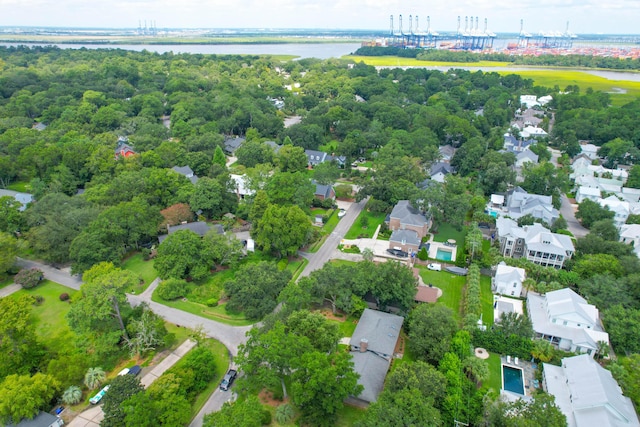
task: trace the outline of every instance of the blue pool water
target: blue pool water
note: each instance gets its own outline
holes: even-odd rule
[[[523,370],[503,365],[502,367],[503,371],[503,389],[519,394],[524,395],[524,383],[522,371]]]
[[[451,261],[452,257],[452,252],[441,249],[437,249],[436,255],[436,259],[438,259],[444,261]]]

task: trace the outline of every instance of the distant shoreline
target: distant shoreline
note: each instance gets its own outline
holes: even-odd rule
[[[293,37],[289,36],[283,37],[263,37],[259,36],[235,37],[200,37],[196,38],[174,37],[156,37],[152,38],[135,36],[129,37],[118,36],[114,37],[59,36],[37,36],[33,35],[17,36],[13,34],[0,34],[0,42],[4,43],[61,44],[74,44],[103,45],[107,46],[114,45],[225,45],[239,44],[244,45],[301,44],[315,44],[360,43],[365,40],[360,38],[324,37]]]

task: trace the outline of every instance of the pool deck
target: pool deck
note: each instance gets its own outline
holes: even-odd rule
[[[524,390],[525,396],[530,397],[535,389],[534,385],[535,375],[537,365],[529,361],[518,360],[518,364],[515,364],[515,358],[513,357],[510,358],[510,362],[507,362],[507,356],[501,356],[501,365],[516,368],[522,369],[523,373],[524,386]],[[515,393],[506,391],[511,394],[518,395]],[[502,366],[501,369],[501,375],[505,375],[502,372]],[[504,378],[502,378],[503,384],[504,382]],[[505,393],[505,390],[500,391]]]
[[[450,246],[443,243],[438,242],[434,241],[432,236],[429,242],[430,243],[428,255],[430,259],[437,259],[437,253],[439,249],[444,251],[451,252],[451,260],[440,260],[445,261],[455,262],[457,253],[457,246]]]

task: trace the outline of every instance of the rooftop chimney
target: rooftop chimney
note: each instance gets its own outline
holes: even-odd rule
[[[362,354],[363,353],[367,352],[368,346],[368,340],[364,338],[363,337],[360,341],[360,345],[359,350]]]

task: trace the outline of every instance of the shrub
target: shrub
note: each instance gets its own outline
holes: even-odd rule
[[[14,278],[14,282],[21,285],[25,289],[30,289],[35,287],[43,278],[43,272],[35,267],[30,269],[23,269],[18,272]]]
[[[263,426],[270,425],[272,422],[272,416],[270,411],[266,409],[265,409],[262,411],[261,420]]]
[[[277,267],[279,271],[284,271],[286,268],[288,264],[288,260],[285,258],[281,259],[280,259],[277,264]]]
[[[218,304],[218,299],[214,298],[211,298],[206,301],[206,305],[209,307],[216,307]]]
[[[42,304],[44,301],[44,297],[41,295],[35,295],[34,298],[34,305],[38,306]]]
[[[363,214],[360,218],[359,222],[360,222],[361,227],[365,228],[366,227],[368,226],[369,222],[369,217],[365,214]]]
[[[140,251],[140,252],[142,256],[143,260],[147,261],[148,260],[151,258],[151,249],[147,248],[142,248]]]
[[[275,415],[276,421],[280,424],[285,424],[291,421],[295,415],[295,411],[292,405],[286,403],[281,405],[276,408]]]
[[[70,298],[69,294],[67,293],[61,293],[59,297],[60,301],[68,301]]]
[[[342,185],[338,185],[334,188],[336,193],[336,197],[339,198],[345,199],[353,197],[352,196],[352,192],[353,190],[351,185],[341,184]]]
[[[418,253],[418,255],[417,255],[420,260],[425,261],[428,259],[428,253],[425,247],[423,247]]]
[[[180,279],[171,278],[162,282],[158,285],[157,290],[158,296],[162,299],[166,301],[174,300],[181,297],[185,296],[187,292],[187,281]]]

